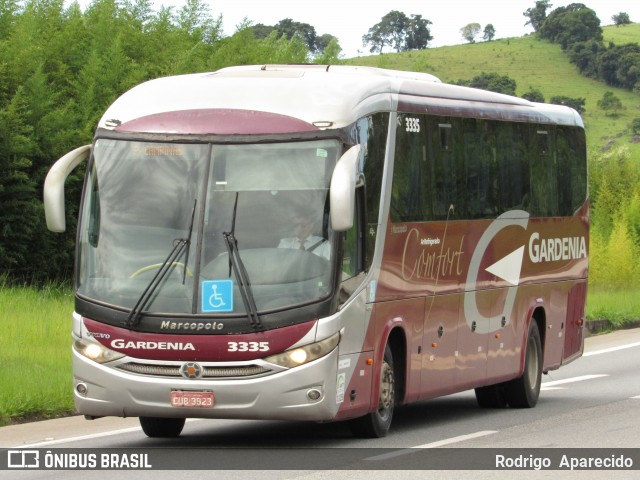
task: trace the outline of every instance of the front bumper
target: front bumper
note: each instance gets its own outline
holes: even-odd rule
[[[89,416],[114,416],[125,417],[134,416],[184,418],[254,419],[317,421],[329,421],[336,417],[339,406],[337,392],[338,347],[329,354],[307,364],[287,370],[253,378],[229,379],[204,379],[192,380],[181,377],[170,378],[126,372],[109,364],[100,364],[90,360],[73,350],[74,395],[77,412]],[[213,391],[215,398],[214,406],[210,408],[172,407],[170,401],[171,390],[200,390]],[[319,398],[313,399],[314,395],[308,395],[311,390],[320,392]],[[83,395],[77,390],[80,383],[87,389]]]

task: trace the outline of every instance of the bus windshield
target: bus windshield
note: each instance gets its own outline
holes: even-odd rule
[[[123,309],[134,309],[144,294],[149,297],[141,309],[148,313],[245,315],[255,308],[259,312],[318,301],[329,296],[332,283],[333,236],[329,223],[328,188],[340,147],[336,139],[288,143],[226,145],[186,143],[164,143],[98,139],[95,144],[81,216],[77,282],[78,294],[87,299]],[[243,275],[249,284],[248,290],[241,288]],[[253,308],[247,309],[246,294],[250,295]]]

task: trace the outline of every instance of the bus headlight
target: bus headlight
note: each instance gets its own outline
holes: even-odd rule
[[[85,339],[76,339],[74,343],[74,349],[79,353],[89,359],[98,363],[106,363],[124,357],[125,355],[107,348],[100,344],[86,341]]]
[[[340,338],[340,333],[336,333],[330,337],[315,343],[310,344],[264,358],[265,361],[287,368],[291,368],[302,365],[322,357],[328,354],[338,345]]]

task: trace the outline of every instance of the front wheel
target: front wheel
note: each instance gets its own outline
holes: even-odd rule
[[[531,408],[535,406],[538,401],[541,383],[542,363],[542,351],[540,333],[536,322],[533,318],[530,323],[525,355],[525,363],[523,375],[518,378],[506,383],[505,388],[506,399],[510,406],[516,408]]]
[[[148,417],[140,417],[139,420],[142,429],[147,436],[151,438],[171,438],[178,437],[182,431],[185,424],[185,418],[170,418]]]
[[[377,410],[362,417],[357,418],[350,421],[350,427],[353,434],[362,438],[378,438],[386,436],[391,425],[396,399],[395,376],[393,357],[390,347],[386,345],[381,371],[380,382],[380,390],[378,406]]]

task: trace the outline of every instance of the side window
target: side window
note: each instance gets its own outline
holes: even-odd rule
[[[429,148],[432,155],[431,159],[431,168],[429,172],[431,203],[431,213],[430,218],[434,220],[444,220],[451,219],[451,205],[454,213],[460,206],[458,200],[458,171],[459,165],[455,156],[459,155],[457,141],[459,133],[459,120],[454,120],[447,118],[436,118],[431,127],[430,138],[435,148]]]
[[[495,179],[495,164],[493,140],[493,131],[489,122],[477,119],[464,119],[462,123],[463,127],[462,147],[463,153],[460,176],[462,180],[460,189],[463,193],[460,204],[456,206],[458,216],[467,219],[494,218],[497,213],[497,183]]]
[[[420,114],[398,114],[398,126],[396,132],[395,156],[391,200],[391,221],[396,222],[426,221],[425,206],[427,197],[430,193],[425,178],[427,174],[427,154],[425,140],[425,117]]]
[[[528,125],[515,123],[495,122],[495,158],[498,180],[498,214],[511,210],[518,210],[531,211],[530,172],[527,137]]]
[[[530,162],[531,168],[532,197],[534,201],[532,205],[531,213],[535,216],[556,216],[559,214],[558,207],[558,168],[555,148],[551,148],[555,143],[555,131],[552,126],[538,126],[532,125],[531,128],[532,145]]]
[[[586,155],[585,138],[582,129],[567,127],[558,127],[556,144],[558,167],[558,199],[560,215],[571,215],[586,201],[587,191],[587,175],[585,159]]]
[[[479,119],[421,115],[405,113],[398,115],[399,120],[396,135],[395,155],[390,215],[393,222],[408,222],[492,218],[511,210],[523,210],[534,216],[572,215],[585,201],[587,188],[584,132],[581,128]]]

